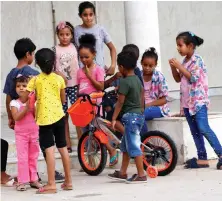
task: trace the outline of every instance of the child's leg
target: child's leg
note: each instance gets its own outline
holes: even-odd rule
[[[65,125],[64,118],[63,118],[56,122],[54,127],[53,130],[55,138],[55,142],[58,149],[61,155],[64,169],[65,175],[65,184],[68,186],[70,186],[72,183],[70,169],[70,160],[66,145],[65,132]]]
[[[222,147],[217,137],[210,127],[208,121],[207,107],[205,105],[196,113],[195,118],[200,133],[205,136],[206,140],[207,139],[211,146],[214,150],[218,157],[221,157],[222,155]]]
[[[64,169],[65,175],[65,183],[67,186],[71,186],[72,184],[71,171],[70,173],[71,168],[70,167],[70,160],[68,152],[66,147],[62,147],[64,148],[58,148],[59,151],[62,159]]]
[[[77,127],[76,125],[76,129],[78,140],[81,138],[82,134],[82,128],[81,127]]]
[[[125,127],[125,136],[127,151],[130,157],[135,159],[138,175],[140,177],[141,177],[145,176],[143,167],[143,163],[141,147],[141,142],[140,131],[143,125],[144,121],[144,116],[140,114],[131,113],[127,113],[122,117]]]
[[[69,117],[67,113],[64,119],[65,121],[65,134],[67,145],[67,146],[70,150],[72,148],[70,136],[69,123],[68,121]]]
[[[155,118],[159,118],[163,117],[163,116],[159,107],[157,106],[154,106],[146,108],[144,112],[145,118],[146,122],[147,121],[151,120]]]
[[[29,143],[29,166],[30,178],[30,182],[34,182],[38,181],[37,169],[37,165],[39,153],[39,146],[38,137],[38,133],[34,134],[35,133],[30,134],[36,136],[37,137],[31,137],[31,139]]]
[[[45,190],[49,190],[52,189],[52,190],[56,189],[55,178],[55,163],[54,148],[55,150],[54,143],[55,145],[54,141],[53,128],[55,124],[51,124],[53,125],[41,126],[39,128],[39,138],[41,150],[45,153],[45,158],[47,166],[48,182],[46,183],[48,184],[43,187]]]
[[[18,183],[24,184],[29,182],[30,181],[29,170],[28,158],[29,148],[29,137],[28,133],[17,133],[16,131],[16,148],[18,161],[17,166],[18,164]]]
[[[130,158],[127,152],[123,152],[122,164],[120,170],[120,171],[122,175],[126,175],[127,173],[128,165],[129,167]]]
[[[199,132],[199,130],[197,126],[197,122],[195,120],[194,116],[190,116],[189,111],[187,108],[184,108],[184,114],[187,120],[188,124],[190,128],[191,133],[193,137],[197,151],[198,159],[201,160],[206,161],[207,164],[207,154],[204,141],[203,134]]]

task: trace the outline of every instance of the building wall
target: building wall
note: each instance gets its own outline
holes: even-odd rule
[[[181,31],[190,30],[204,38],[205,42],[197,51],[202,55],[208,67],[209,83],[209,87],[222,87],[222,80],[220,76],[222,72],[221,64],[222,64],[220,49],[222,42],[221,38],[222,32],[221,20],[222,18],[222,2],[158,2],[158,10],[160,37],[161,61],[161,68],[168,81],[170,90],[178,90],[179,85],[174,82],[168,63],[168,59],[174,57],[180,58],[176,50],[175,37]],[[16,64],[16,59],[13,52],[13,47],[16,40],[23,37],[30,37],[35,43],[38,49],[44,47],[52,47],[54,43],[54,30],[52,21],[51,2],[1,2],[1,90],[3,90],[4,85],[7,74]],[[98,23],[103,25],[110,34],[117,49],[119,53],[126,42],[125,22],[124,13],[124,2],[121,1],[117,2],[108,1],[104,2],[96,2],[97,16]],[[77,25],[81,23],[78,13],[78,6],[80,2],[57,2],[53,2],[55,12],[56,24],[62,20],[70,21],[73,25]],[[110,65],[109,49],[105,48],[105,57],[106,65]],[[1,96],[1,109],[5,112],[5,95]],[[148,24],[153,19],[146,19]],[[134,32],[143,31],[143,27],[142,29]],[[131,14],[136,16],[136,13]],[[150,35],[147,32],[147,37]]]
[[[202,56],[208,68],[209,84],[210,87],[222,87],[222,81],[221,77],[222,73],[222,66],[221,51],[222,42],[221,38],[222,34],[222,2],[158,2],[159,27],[160,31],[161,64],[162,70],[168,81],[170,90],[179,89],[179,84],[176,84],[172,78],[171,74],[171,70],[168,64],[168,59],[174,57],[181,59],[177,52],[176,47],[175,39],[178,33],[184,31],[191,31],[204,39],[204,44],[198,48],[197,47],[197,52]]]
[[[38,49],[44,47],[52,47],[54,44],[54,33],[51,2],[1,2],[1,73],[1,92],[3,89],[6,77],[9,72],[17,63],[13,50],[14,45],[17,40],[23,37],[30,37],[36,45]],[[118,52],[121,50],[122,46],[126,43],[125,34],[124,6],[123,2],[110,2],[96,2],[98,17],[98,23],[104,26],[110,34]],[[55,13],[56,25],[60,21],[64,20],[69,21],[75,26],[81,23],[81,21],[78,15],[78,6],[80,2],[53,2]],[[108,48],[105,48],[105,57],[106,65],[110,66],[110,58]],[[1,95],[1,110],[3,114],[5,110],[5,95]]]

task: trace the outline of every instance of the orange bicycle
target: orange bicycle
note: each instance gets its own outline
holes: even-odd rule
[[[99,93],[93,93],[89,95],[85,94],[79,94],[78,99],[69,109],[68,112],[71,116],[72,122],[75,126],[84,127],[88,127],[87,131],[82,135],[79,141],[78,146],[78,157],[80,164],[82,168],[88,175],[92,175],[94,176],[100,174],[104,169],[106,165],[107,161],[107,150],[105,145],[111,140],[117,148],[121,141],[116,135],[114,130],[112,129],[111,122],[101,117],[101,107],[102,103],[98,104],[96,103],[96,99],[101,98],[108,95],[113,92],[101,92]],[[142,135],[141,143],[141,147],[143,154],[143,158],[144,168],[148,175],[153,178],[157,176],[164,176],[170,173],[175,169],[177,162],[177,150],[175,144],[171,138],[166,134],[162,132],[158,131],[150,131]]]

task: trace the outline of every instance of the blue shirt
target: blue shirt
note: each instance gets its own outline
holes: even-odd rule
[[[18,94],[16,92],[15,85],[15,81],[14,81],[18,74],[20,74],[24,76],[35,76],[39,74],[40,73],[36,70],[35,70],[29,66],[25,66],[22,68],[13,68],[7,76],[3,92],[4,93],[7,95],[11,95],[9,96],[13,99],[17,99],[18,98]]]

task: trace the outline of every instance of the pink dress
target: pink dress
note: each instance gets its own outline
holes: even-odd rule
[[[29,182],[36,181],[38,180],[37,171],[37,164],[39,153],[39,143],[38,139],[39,135],[39,128],[35,121],[34,115],[33,114],[33,110],[29,110],[26,114],[21,120],[15,122],[15,133],[16,145],[18,164],[17,162],[18,168],[18,182],[21,183],[25,183]],[[10,104],[10,107],[16,107],[20,112],[25,106],[25,104],[23,103],[18,99],[16,100],[12,100]]]

